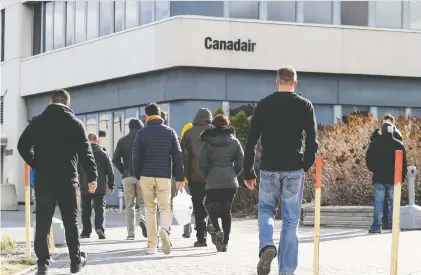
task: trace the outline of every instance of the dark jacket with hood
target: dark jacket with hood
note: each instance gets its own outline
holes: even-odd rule
[[[95,194],[105,195],[108,187],[110,189],[114,189],[114,173],[111,162],[110,156],[106,153],[105,149],[97,144],[91,144],[98,173],[97,186],[97,190],[96,188]],[[81,165],[79,165],[80,187],[83,194],[90,194],[89,192],[87,176],[85,171]]]
[[[128,134],[120,139],[118,142],[114,153],[112,162],[123,177],[123,178],[130,177],[134,177],[134,174],[132,164],[132,152],[133,146],[137,132],[144,127],[142,122],[139,119],[139,125],[135,128],[131,128]]]
[[[20,137],[17,148],[20,154],[26,163],[36,170],[35,179],[36,184],[34,189],[39,190],[57,188],[64,191],[63,187],[77,184],[78,180],[78,174],[77,167],[79,161],[86,172],[88,182],[97,181],[97,170],[92,150],[84,127],[82,123],[69,108],[61,104],[50,104],[41,115],[33,118]]]
[[[202,133],[201,138],[204,143],[201,153],[200,162],[200,166],[201,172],[206,181],[206,190],[213,189],[238,188],[238,182],[237,178],[243,170],[243,165],[244,153],[241,144],[235,136],[235,133],[233,128],[229,126],[223,126],[206,130]]]
[[[205,108],[202,108],[198,110],[193,122],[193,127],[186,132],[183,137],[181,145],[183,153],[184,167],[185,176],[189,183],[205,183],[205,179],[202,174],[200,170],[199,164],[200,158],[203,142],[200,136],[202,132],[208,129],[212,128],[211,122],[212,120],[212,115],[209,109]]]
[[[385,123],[382,127],[382,134],[371,142],[368,149],[366,153],[366,163],[367,167],[373,174],[373,183],[390,184],[394,184],[395,160],[395,154],[396,150],[403,150],[402,171],[402,181],[406,178],[407,172],[407,166],[406,153],[405,148],[402,142],[393,137],[393,125]]]
[[[393,135],[394,138],[400,141],[402,141],[402,136],[400,132],[396,127],[397,126],[394,126],[394,130]],[[381,136],[379,132],[380,128],[374,131],[370,137],[370,142],[374,140],[376,138],[380,136]]]

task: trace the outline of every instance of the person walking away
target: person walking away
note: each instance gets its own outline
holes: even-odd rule
[[[34,176],[35,178],[35,169],[31,168],[30,169],[30,181],[31,195],[33,202],[34,207],[34,211],[31,213],[35,214],[36,212],[36,205],[35,192],[34,187],[35,181]]]
[[[114,190],[114,173],[109,155],[99,144],[98,136],[94,133],[90,133],[88,136],[88,140],[90,141],[98,173],[97,188],[94,194],[90,193],[89,191],[86,173],[83,168],[79,165],[81,195],[82,207],[82,220],[83,228],[80,238],[89,238],[92,231],[91,217],[92,213],[92,201],[93,201],[95,212],[95,230],[100,240],[101,239],[105,239],[105,217],[106,195],[108,188],[108,194],[111,195]]]
[[[393,217],[393,196],[394,186],[395,164],[395,154],[396,150],[403,150],[402,171],[402,176],[401,183],[406,178],[407,172],[407,164],[405,147],[402,142],[393,137],[394,129],[394,124],[387,122],[381,126],[381,135],[373,140],[370,144],[366,154],[366,164],[369,171],[373,173],[374,208],[373,223],[369,230],[369,233],[382,233],[382,217],[385,197],[388,197],[388,205],[390,216]]]
[[[190,237],[192,230],[191,223],[187,223],[189,224],[184,225],[184,231],[182,235],[183,238],[190,238]],[[192,123],[189,123],[185,124],[182,130],[180,137],[180,141],[181,143],[185,133],[185,132],[193,127],[193,125]],[[188,181],[186,177],[185,180],[185,189],[188,194],[190,194],[190,191],[187,184],[188,184]]]
[[[206,192],[205,205],[212,225],[216,232],[216,247],[219,252],[227,252],[231,228],[231,208],[239,184],[237,178],[243,169],[243,165],[244,153],[241,144],[235,136],[235,130],[230,125],[228,118],[224,115],[220,114],[213,119],[212,124],[215,128],[208,129],[201,134],[201,138],[204,142],[200,160],[200,167],[202,174],[206,180]],[[222,228],[222,232],[218,222],[221,217]]]
[[[17,148],[24,161],[31,167],[36,170],[35,178],[36,216],[36,229],[34,244],[35,252],[37,256],[38,275],[46,274],[50,263],[50,256],[48,244],[48,238],[56,205],[58,203],[63,221],[70,258],[70,273],[78,273],[87,263],[87,254],[80,251],[80,247],[77,223],[77,198],[76,191],[78,183],[77,165],[79,161],[86,173],[90,193],[94,193],[96,188],[97,170],[93,154],[84,126],[81,121],[77,119],[70,107],[70,94],[64,90],[56,90],[53,95],[49,106],[38,116],[33,119],[23,132],[18,142]]]
[[[245,150],[244,169],[245,185],[252,189],[256,183],[256,175],[254,169],[255,147],[260,137],[262,147],[261,158],[258,206],[259,244],[260,251],[259,255],[260,259],[257,268],[257,275],[269,275],[272,260],[278,255],[279,275],[292,275],[297,267],[298,259],[298,226],[300,218],[304,180],[304,175],[314,163],[318,146],[317,139],[317,127],[314,109],[311,102],[295,92],[297,81],[297,75],[295,69],[289,65],[278,70],[276,82],[278,91],[267,96],[258,103],[251,120],[251,126]],[[279,202],[281,204],[282,228],[278,252],[273,241],[274,220]]]
[[[132,153],[134,174],[140,182],[143,193],[146,212],[146,218],[148,241],[147,254],[155,254],[157,251],[157,220],[156,222],[157,203],[159,208],[160,222],[161,228],[158,235],[161,239],[163,252],[168,255],[171,251],[170,232],[170,226],[172,222],[171,199],[171,180],[173,173],[177,181],[176,185],[179,190],[184,189],[184,176],[182,154],[177,135],[174,130],[164,124],[164,120],[160,116],[160,106],[154,102],[145,107],[146,119],[147,122],[145,127],[138,131],[135,140]]]
[[[194,119],[192,128],[186,131],[183,137],[182,144],[185,175],[188,181],[189,189],[192,198],[193,208],[195,219],[195,227],[197,240],[194,244],[195,247],[203,247],[207,246],[206,238],[207,236],[206,221],[207,213],[204,204],[203,204],[205,196],[205,179],[201,173],[199,163],[203,142],[200,136],[202,132],[211,128],[212,115],[209,109],[205,108],[198,109],[198,111]]]
[[[384,202],[382,223],[383,225],[383,229],[391,229],[391,223],[392,217],[389,213],[388,201],[388,197],[386,195]],[[387,114],[383,117],[382,122],[382,124],[387,123],[391,123],[393,126],[395,123],[395,119],[391,114]],[[381,128],[379,128],[374,131],[370,137],[370,142],[371,142],[376,138],[380,136],[381,136]],[[397,140],[402,141],[402,136],[399,130],[394,125],[394,130],[393,135]]]
[[[143,200],[140,182],[135,177],[132,164],[132,150],[135,138],[138,131],[143,128],[143,123],[138,119],[131,119],[129,122],[129,133],[118,141],[113,157],[113,163],[122,176],[123,177],[122,182],[125,201],[125,211],[128,234],[126,240],[133,240],[135,237],[135,229],[136,219],[135,221],[136,204],[141,205]],[[142,234],[146,239],[147,235],[147,232],[145,219],[140,206],[139,209],[139,225],[142,230]]]

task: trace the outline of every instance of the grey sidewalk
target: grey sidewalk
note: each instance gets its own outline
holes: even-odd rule
[[[147,241],[141,236],[140,228],[137,228],[137,240],[131,241],[125,241],[126,231],[124,224],[124,214],[108,214],[107,225],[107,240],[98,240],[94,234],[90,240],[82,240],[82,251],[88,252],[88,266],[79,274],[93,275],[140,274],[148,275],[209,274],[256,274],[256,265],[258,261],[258,243],[257,220],[236,220],[233,224],[233,230],[228,253],[217,253],[210,241],[208,248],[196,248],[192,247],[195,238],[182,239],[182,226],[173,226],[172,238],[173,250],[168,257],[160,252],[155,256],[144,255],[144,249]],[[386,233],[379,235],[367,235],[366,230],[354,229],[346,229],[324,228],[322,232],[322,241],[320,247],[320,274],[334,275],[379,275],[389,274],[391,242],[391,233]],[[410,275],[421,274],[421,264],[419,260],[421,253],[420,239],[421,231],[400,232],[399,275]],[[300,250],[298,275],[312,275],[313,257],[313,228],[303,227],[300,231]],[[52,263],[51,274],[69,274],[69,260],[67,255]],[[280,223],[277,223],[276,240],[279,240],[279,231]],[[277,274],[276,261],[274,261],[272,274]]]

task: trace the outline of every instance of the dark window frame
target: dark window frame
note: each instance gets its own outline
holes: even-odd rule
[[[6,9],[2,9],[1,12],[1,58],[0,62],[3,62],[5,58],[5,13],[6,15],[5,10]]]

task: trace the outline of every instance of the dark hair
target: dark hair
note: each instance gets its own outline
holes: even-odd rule
[[[385,120],[390,120],[393,124],[395,123],[395,119],[393,115],[389,114],[385,114],[385,115],[382,120],[384,121]]]
[[[70,94],[66,91],[62,89],[60,89],[55,91],[52,97],[52,102],[54,103],[58,103],[66,105],[70,104]]]
[[[130,131],[132,129],[139,129],[143,128],[143,123],[138,119],[131,119],[129,122],[129,127]]]
[[[291,66],[284,66],[280,68],[279,68],[277,72],[277,78],[279,83],[282,84],[292,85],[297,79],[297,74],[295,69]]]
[[[229,121],[228,117],[222,114],[217,114],[212,121],[212,125],[215,127],[228,126],[230,125],[230,121]]]
[[[162,111],[160,113],[161,118],[164,120],[164,124],[167,125],[168,125],[168,117],[166,112]]]
[[[145,112],[147,116],[158,115],[160,115],[160,106],[156,103],[152,103],[148,104],[145,108]]]

